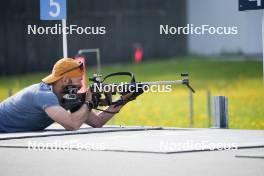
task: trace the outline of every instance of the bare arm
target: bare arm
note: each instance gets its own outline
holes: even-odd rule
[[[73,113],[67,112],[63,107],[59,106],[52,106],[45,109],[45,111],[48,115],[50,117],[55,121],[60,124],[67,130],[78,130],[83,123],[85,123],[86,120],[90,113],[88,110],[87,106],[84,104],[79,110]]]
[[[85,123],[91,126],[96,128],[100,128],[101,127],[111,119],[115,114],[105,112],[101,112],[97,114],[94,112],[90,112],[89,116],[88,116],[86,121]],[[123,106],[114,107],[112,104],[111,106],[110,106],[104,110],[108,111],[113,112],[118,112]]]

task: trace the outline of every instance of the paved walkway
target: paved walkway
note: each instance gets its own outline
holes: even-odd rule
[[[108,126],[96,129],[85,126],[80,130],[73,132],[66,132],[56,125],[51,127],[46,131],[42,132],[20,133],[0,134],[0,175],[58,175],[75,175],[73,174],[97,175],[174,175],[178,174],[183,175],[247,175],[264,175],[264,130],[201,129],[179,128],[143,127],[126,127]]]

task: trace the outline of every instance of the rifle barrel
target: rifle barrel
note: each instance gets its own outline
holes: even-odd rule
[[[172,81],[161,81],[147,82],[141,82],[141,84],[154,85],[166,85],[179,84],[183,84],[183,81],[181,80],[174,80]]]
[[[136,83],[146,85],[150,85],[148,86],[155,85],[167,85],[180,84],[184,84],[183,81],[184,80],[174,80],[170,81],[161,81],[145,82],[136,82]],[[127,85],[134,84],[134,83],[114,83],[111,85]]]

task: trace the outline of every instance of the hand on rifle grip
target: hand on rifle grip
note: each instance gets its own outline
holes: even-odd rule
[[[131,97],[133,93],[131,92],[129,93],[128,93],[124,95],[123,94],[120,98],[125,101],[131,101]],[[133,101],[135,99],[134,97]]]
[[[136,86],[133,91],[128,93],[121,96],[121,100],[122,99],[125,101],[130,101],[134,100],[145,91],[143,89],[143,84],[139,83],[135,84],[135,86]]]

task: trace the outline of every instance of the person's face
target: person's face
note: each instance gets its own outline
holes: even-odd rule
[[[76,86],[80,85],[81,87],[82,83],[81,80],[82,82],[82,77],[77,77],[75,78],[69,78],[69,84],[67,85],[71,84],[69,85],[78,85]]]
[[[65,86],[71,85],[80,86],[81,88],[82,84],[82,77],[70,78],[65,78],[67,77],[63,78],[62,83],[63,81],[62,87],[67,87]]]

